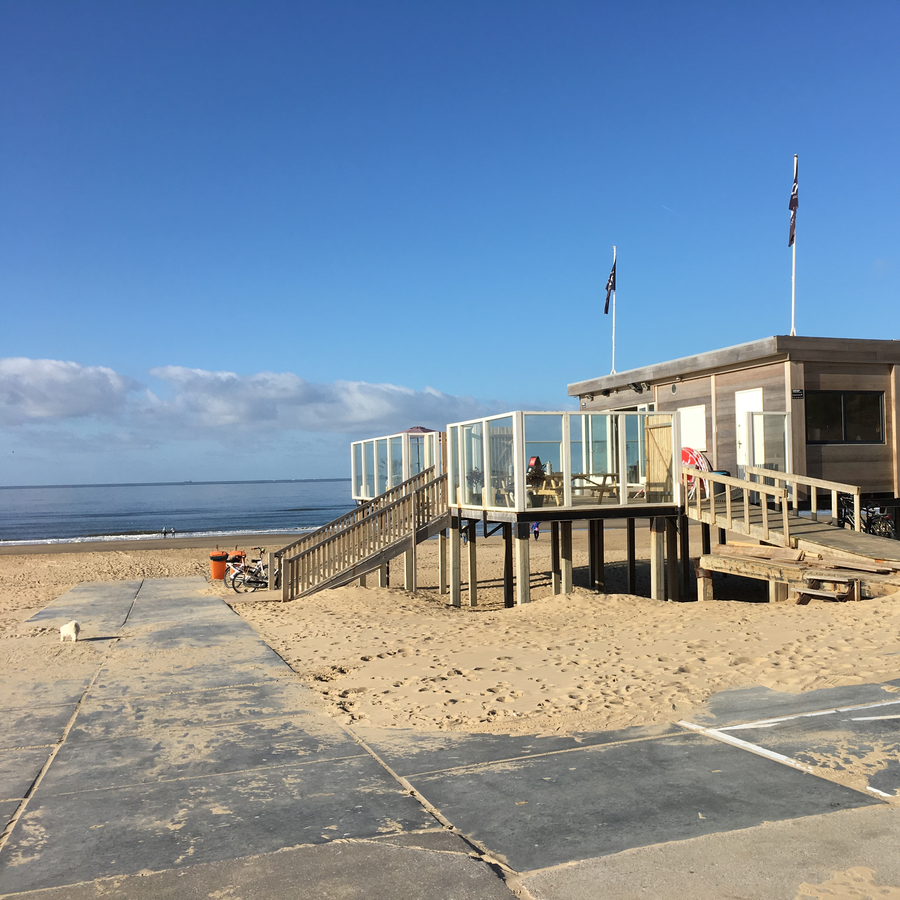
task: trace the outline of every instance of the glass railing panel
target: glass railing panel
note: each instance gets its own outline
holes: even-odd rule
[[[363,497],[370,499],[375,496],[375,441],[367,441],[363,443],[364,451],[364,474]]]
[[[461,426],[462,446],[462,477],[460,483],[461,504],[467,506],[483,506],[484,472],[484,456],[483,425],[481,421]]]
[[[388,470],[388,443],[387,439],[380,439],[376,441],[376,488],[377,494],[383,493],[387,490]]]
[[[537,508],[563,505],[564,501],[562,437],[563,414],[526,414],[524,418],[524,446],[526,481],[526,507]]]
[[[363,448],[361,443],[353,443],[353,498],[362,498],[363,482]]]
[[[389,447],[389,453],[390,487],[394,487],[403,481],[403,436],[395,436],[390,438]]]
[[[486,421],[485,443],[487,448],[485,478],[485,506],[506,509],[515,507],[514,460],[514,437],[513,416]]]
[[[570,420],[572,506],[598,506],[619,504],[620,482],[617,463],[618,429],[618,417],[613,414],[594,414],[590,415],[573,415]]]

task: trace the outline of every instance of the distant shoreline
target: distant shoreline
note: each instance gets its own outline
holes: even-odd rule
[[[137,551],[141,550],[192,549],[208,547],[212,551],[218,547],[231,550],[236,546],[249,550],[252,546],[263,546],[269,549],[279,549],[303,537],[311,532],[298,532],[275,533],[269,532],[262,534],[255,533],[213,536],[152,538],[109,540],[82,540],[75,542],[21,544],[0,546],[0,555],[62,554],[68,553]]]

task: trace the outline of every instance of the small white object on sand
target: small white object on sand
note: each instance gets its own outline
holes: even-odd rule
[[[78,636],[81,629],[79,623],[74,620],[60,627],[60,640],[63,641],[70,639],[74,642],[78,640]]]

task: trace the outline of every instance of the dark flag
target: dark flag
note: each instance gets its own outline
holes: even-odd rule
[[[795,238],[796,216],[798,206],[798,163],[797,156],[795,156],[794,179],[789,203],[790,217],[790,226],[788,247],[794,246]]]
[[[606,297],[604,310],[604,314],[608,314],[609,308],[610,296],[616,289],[616,262],[614,258],[613,265],[606,286]]]

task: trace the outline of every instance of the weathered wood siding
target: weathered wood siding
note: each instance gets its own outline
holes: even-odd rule
[[[891,390],[891,365],[824,365],[820,363],[805,363],[805,390],[884,391],[885,439],[884,444],[807,444],[807,474],[813,477],[859,485],[864,492],[895,492],[893,455],[894,405]]]

